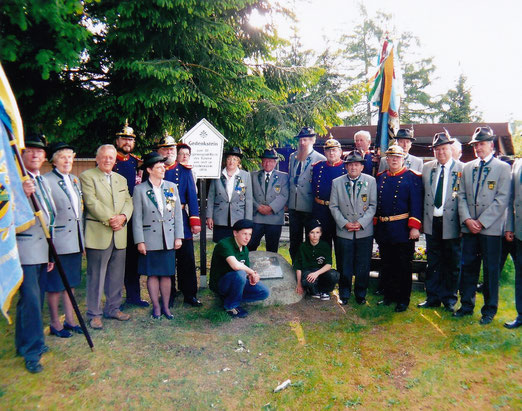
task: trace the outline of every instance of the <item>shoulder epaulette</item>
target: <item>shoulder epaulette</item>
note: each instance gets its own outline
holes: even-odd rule
[[[417,176],[422,177],[422,173],[419,173],[419,172],[415,170],[409,169],[409,171],[410,171]]]
[[[180,163],[181,166],[189,170],[191,170],[193,167],[193,165],[187,164],[182,164]]]
[[[388,170],[384,170],[382,171],[377,173],[377,177],[381,175],[387,171]]]
[[[137,160],[140,161],[141,161],[143,160],[139,157],[131,153],[130,152],[130,156],[131,156]]]
[[[318,164],[324,162],[321,160],[318,161],[312,164],[312,167],[316,166]]]

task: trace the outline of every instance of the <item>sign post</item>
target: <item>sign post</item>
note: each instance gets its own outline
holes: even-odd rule
[[[206,208],[207,206],[206,179],[218,179],[220,175],[224,143],[226,139],[213,125],[204,118],[182,137],[181,141],[191,147],[191,161],[193,173],[199,180],[200,208],[200,216],[202,223],[200,237],[200,276],[206,276],[206,265],[207,261],[206,250]]]

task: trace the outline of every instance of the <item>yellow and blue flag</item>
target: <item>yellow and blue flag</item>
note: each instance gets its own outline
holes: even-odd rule
[[[34,224],[34,214],[22,187],[22,181],[19,167],[16,162],[13,150],[10,143],[9,134],[14,132],[11,120],[4,106],[4,101],[0,99],[0,309],[10,324],[11,321],[7,313],[12,299],[22,282],[23,276],[16,243],[16,232],[22,232]],[[11,110],[18,110],[11,106]]]

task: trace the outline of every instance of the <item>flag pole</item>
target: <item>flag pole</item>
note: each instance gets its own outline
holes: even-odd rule
[[[42,211],[34,193],[32,193],[30,197],[34,210],[34,214],[39,220],[48,243],[51,254],[70,300],[88,344],[92,351],[95,348],[91,338],[71,288],[51,237],[45,221],[43,215]],[[22,182],[30,179],[24,165],[14,136],[9,129],[7,132],[10,144],[19,167],[18,171],[21,175]]]

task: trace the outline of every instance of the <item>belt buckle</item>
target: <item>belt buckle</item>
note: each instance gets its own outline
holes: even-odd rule
[[[391,220],[390,219],[388,216],[384,216],[386,217],[383,217],[383,222],[387,222]]]

